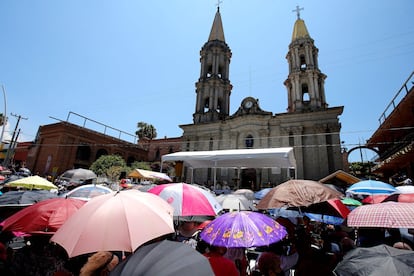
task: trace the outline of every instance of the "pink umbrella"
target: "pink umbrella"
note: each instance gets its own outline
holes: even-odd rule
[[[4,232],[8,231],[17,233],[19,232],[33,234],[33,233],[52,234],[63,225],[64,222],[87,202],[83,200],[70,198],[52,198],[54,199],[49,199],[36,203],[21,210],[4,220],[0,225],[3,227],[2,230]]]
[[[369,227],[392,228],[414,228],[414,203],[383,202],[383,203],[366,205],[360,206],[351,211],[348,216],[347,221],[348,226],[353,227]]]
[[[131,189],[117,192],[113,192],[93,198],[68,219],[51,238],[52,241],[62,246],[67,252],[69,257],[72,257],[88,253],[100,251],[121,251],[132,252],[146,242],[158,237],[174,232],[173,217],[173,210],[170,205],[157,196]]]
[[[222,209],[221,205],[218,202],[213,194],[199,187],[184,183],[171,183],[169,184],[165,184],[159,185],[147,191],[148,192],[159,196],[169,203],[174,209],[174,216],[216,216]]]

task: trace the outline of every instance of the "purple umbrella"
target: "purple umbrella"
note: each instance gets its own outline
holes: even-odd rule
[[[212,221],[204,228],[200,235],[203,240],[211,245],[227,247],[227,248],[242,247],[247,248],[257,246],[265,246],[279,241],[287,235],[286,229],[272,218],[261,213],[249,211],[241,211],[237,212],[231,212],[223,214]]]

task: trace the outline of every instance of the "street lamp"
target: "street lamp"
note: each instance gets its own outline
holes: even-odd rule
[[[6,126],[7,122],[7,118],[6,113],[7,115],[6,108],[6,93],[3,85],[2,84],[2,89],[4,100],[4,105],[3,122],[3,126],[0,137],[0,142],[3,148],[3,139],[4,133]]]

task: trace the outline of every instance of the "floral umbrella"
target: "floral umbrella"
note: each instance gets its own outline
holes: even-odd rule
[[[237,212],[231,212],[221,215],[209,223],[200,234],[200,238],[211,245],[227,247],[227,248],[240,247],[247,248],[257,246],[265,246],[282,240],[287,234],[286,229],[276,221],[267,215],[261,213],[249,211],[241,211]]]

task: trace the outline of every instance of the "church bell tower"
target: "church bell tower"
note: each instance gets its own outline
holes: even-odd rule
[[[201,49],[200,54],[201,71],[199,80],[196,84],[196,109],[193,115],[193,120],[194,124],[213,122],[223,120],[229,116],[230,101],[230,97],[232,86],[229,79],[229,67],[232,54],[230,49],[225,41],[224,34],[220,12],[218,7],[208,40]]]
[[[287,79],[284,83],[288,91],[288,106],[287,110],[289,113],[298,112],[305,112],[321,110],[328,108],[328,104],[326,102],[324,84],[326,77],[319,69],[318,64],[318,48],[315,48],[314,41],[309,34],[304,21],[300,17],[300,12],[303,8],[297,6],[296,10],[297,15],[297,19],[294,25],[292,40],[289,46],[289,50],[286,58],[289,65],[289,74]]]

